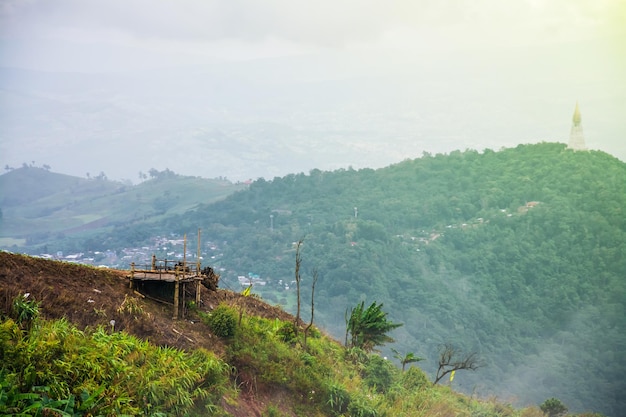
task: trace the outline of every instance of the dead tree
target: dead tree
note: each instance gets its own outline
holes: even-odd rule
[[[454,346],[448,343],[446,343],[439,348],[439,362],[435,380],[433,384],[437,384],[445,375],[458,370],[476,370],[479,368],[484,366],[484,362],[479,357],[477,352],[473,352],[465,354]]]
[[[307,341],[308,333],[313,324],[314,316],[314,300],[315,288],[318,277],[318,273],[316,269],[313,272],[313,277],[311,295],[311,314],[310,321],[306,328],[304,330],[304,346],[306,350],[307,345]]]
[[[300,320],[301,304],[300,289],[301,277],[300,272],[301,260],[300,249],[303,242],[301,238],[297,243],[296,249],[295,266],[295,275],[297,298],[297,310],[295,320],[295,324],[296,334],[298,331]]]

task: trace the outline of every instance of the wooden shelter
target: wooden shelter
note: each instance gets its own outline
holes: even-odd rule
[[[186,261],[186,235],[184,246],[184,253],[182,261],[162,259],[157,259],[155,255],[152,256],[152,261],[150,265],[137,265],[133,262],[128,276],[130,288],[136,290],[143,295],[158,299],[165,302],[172,300],[174,308],[173,319],[179,319],[181,309],[184,316],[184,309],[190,292],[192,295],[197,306],[200,302],[200,286],[206,278],[201,269],[200,256],[200,230],[198,236],[198,252],[197,261],[192,263]]]

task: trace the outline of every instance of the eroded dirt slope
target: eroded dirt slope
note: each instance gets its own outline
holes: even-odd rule
[[[146,298],[130,289],[126,271],[94,268],[65,262],[53,261],[0,251],[0,310],[8,312],[15,297],[29,293],[40,305],[42,316],[53,319],[64,317],[81,328],[94,327],[99,325],[110,326],[111,320],[115,320],[115,328],[148,340],[156,344],[188,349],[203,346],[219,352],[221,343],[193,313],[188,313],[184,319],[172,320],[173,305]],[[222,302],[244,304],[248,313],[264,317],[293,320],[293,316],[254,297],[243,297],[239,294],[226,290],[210,291],[202,286],[200,310],[210,311]],[[131,313],[127,307],[132,303],[140,307],[142,312]]]

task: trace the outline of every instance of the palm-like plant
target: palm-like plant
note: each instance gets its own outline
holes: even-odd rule
[[[403,325],[400,323],[393,323],[387,319],[387,313],[382,311],[383,304],[378,304],[374,302],[366,309],[363,301],[349,311],[351,313],[346,315],[347,328],[346,333],[346,342],[350,333],[351,337],[349,346],[360,348],[370,353],[376,346],[395,341],[387,334],[392,330]]]
[[[399,360],[402,365],[402,371],[404,372],[407,364],[418,362],[424,360],[424,358],[416,356],[413,352],[409,352],[405,355],[400,354],[397,350],[392,348],[391,350],[394,352],[394,357]]]

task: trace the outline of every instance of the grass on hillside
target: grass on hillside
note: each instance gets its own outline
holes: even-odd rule
[[[5,365],[0,376],[0,412],[27,415],[56,412],[60,415],[100,414],[137,415],[240,415],[242,398],[282,398],[277,402],[265,403],[264,416],[272,410],[280,415],[319,416],[430,416],[434,415],[539,417],[544,415],[535,408],[516,410],[506,404],[469,398],[454,392],[445,386],[433,386],[422,371],[414,367],[402,372],[389,361],[358,349],[346,349],[312,329],[305,346],[301,328],[297,335],[292,321],[264,318],[244,313],[239,323],[240,305],[221,305],[222,314],[231,315],[232,332],[226,339],[226,353],[220,358],[203,348],[187,352],[173,348],[159,347],[114,329],[101,327],[81,331],[64,319],[50,321],[37,318],[38,303],[16,298],[14,311],[4,316],[0,328],[0,358]],[[202,315],[209,328],[216,325],[211,313]],[[30,315],[20,314],[27,309]]]

